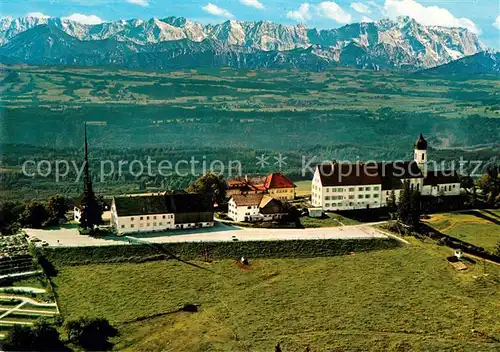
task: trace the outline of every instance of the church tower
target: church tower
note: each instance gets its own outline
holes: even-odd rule
[[[427,149],[428,144],[427,142],[424,138],[422,134],[421,133],[419,137],[416,141],[414,147],[414,160],[417,164],[421,171],[424,177],[428,176],[427,175],[427,160],[428,162]]]

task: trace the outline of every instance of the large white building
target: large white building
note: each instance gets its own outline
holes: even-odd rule
[[[183,193],[175,194],[168,194],[164,194],[135,196],[125,196],[113,198],[111,209],[111,224],[119,234],[138,232],[149,232],[206,227],[214,226],[212,198],[204,195]]]
[[[455,196],[460,194],[460,182],[458,174],[454,170],[434,171],[428,171],[427,141],[420,135],[414,146],[414,160],[402,162],[370,163],[339,163],[335,162],[317,165],[312,182],[311,202],[314,207],[320,207],[325,211],[364,209],[386,207],[393,191],[397,200],[405,182],[409,182],[411,189],[418,191],[425,196]]]

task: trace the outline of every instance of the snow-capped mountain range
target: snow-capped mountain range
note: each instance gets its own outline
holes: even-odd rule
[[[226,65],[245,68],[268,67],[294,67],[316,69],[337,65],[376,69],[386,68],[415,70],[433,67],[486,50],[474,34],[465,29],[422,25],[408,17],[401,17],[394,21],[386,19],[369,23],[354,23],[335,29],[318,30],[301,25],[289,26],[266,21],[253,22],[229,21],[214,25],[205,25],[193,22],[181,17],[144,20],[137,19],[116,21],[94,25],[87,25],[59,18],[24,17],[20,18],[1,18],[0,23],[0,56],[14,62],[33,64],[116,65],[128,67],[161,69],[170,67],[215,66]]]

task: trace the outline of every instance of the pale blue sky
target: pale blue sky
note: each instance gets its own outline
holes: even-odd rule
[[[2,16],[20,17],[35,12],[54,17],[70,16],[75,13],[93,17],[78,17],[83,21],[106,21],[135,18],[148,19],[153,17],[182,16],[205,23],[216,23],[231,19],[252,21],[259,20],[268,20],[286,24],[305,23],[310,27],[333,28],[352,22],[373,20],[400,15],[408,15],[425,24],[466,27],[478,33],[481,40],[488,46],[500,49],[500,0],[344,0],[331,1],[273,0],[187,0],[182,1],[166,0],[0,0],[0,12]]]

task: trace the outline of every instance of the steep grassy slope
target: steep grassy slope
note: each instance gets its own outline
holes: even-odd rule
[[[362,253],[349,256],[309,259],[252,260],[249,270],[242,270],[233,261],[223,260],[209,264],[199,263],[207,271],[173,261],[164,261],[139,264],[122,264],[61,267],[55,282],[61,308],[65,316],[93,315],[106,317],[119,327],[121,335],[115,340],[117,350],[182,351],[271,351],[279,341],[285,351],[304,351],[308,345],[312,351],[328,349],[351,350],[458,350],[494,350],[499,348],[500,322],[498,312],[500,267],[487,264],[488,277],[482,277],[482,265],[472,266],[465,272],[457,272],[444,260],[451,250],[420,243],[411,247]],[[200,304],[198,313],[174,312],[185,303]]]

